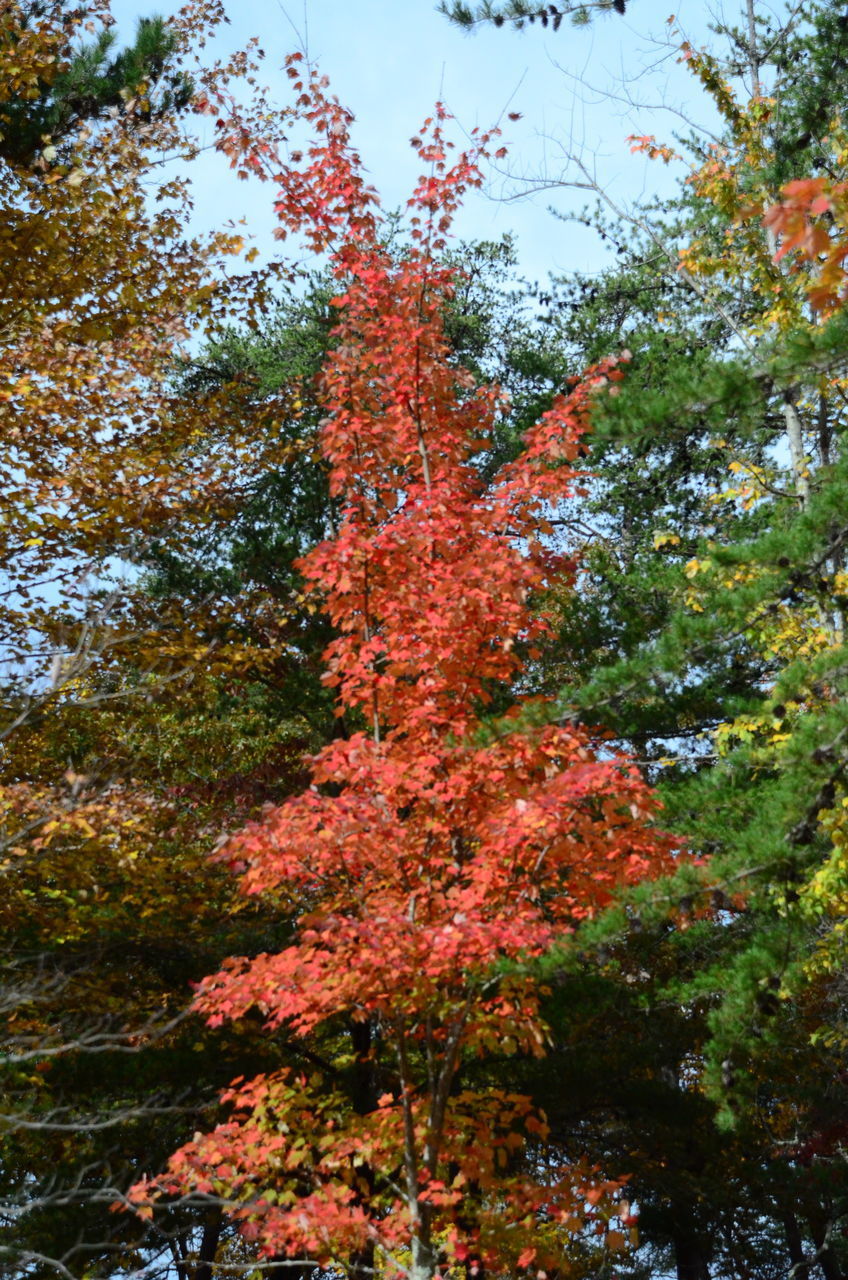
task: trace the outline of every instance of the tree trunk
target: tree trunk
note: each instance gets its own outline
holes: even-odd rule
[[[810,1264],[806,1259],[800,1228],[796,1216],[790,1212],[786,1212],[782,1216],[786,1237],[790,1260],[793,1270],[793,1280],[809,1280]]]
[[[796,405],[797,392],[793,389],[783,392],[783,411],[796,492],[802,508],[809,504],[810,488],[803,439],[803,426]]]
[[[354,1055],[351,1079],[351,1101],[355,1112],[360,1115],[367,1115],[376,1110],[378,1093],[373,1061],[371,1056],[374,1028],[372,1020],[368,1019],[363,1021],[350,1021],[349,1028]],[[363,1249],[352,1253],[347,1260],[346,1273],[354,1280],[373,1280],[375,1265],[375,1251],[373,1242],[367,1242]],[[357,1173],[367,1182],[370,1192],[374,1187],[373,1170],[367,1165],[363,1165]]]
[[[213,1268],[223,1224],[223,1218],[220,1209],[211,1210],[204,1223],[203,1232],[197,1262],[193,1270],[193,1280],[212,1280]]]
[[[709,1265],[709,1251],[701,1240],[688,1236],[675,1236],[674,1243],[676,1270],[677,1280],[710,1280]]]
[[[824,1217],[810,1217],[808,1219],[813,1240],[817,1253],[816,1261],[822,1272],[825,1280],[843,1280],[843,1275],[832,1249],[828,1242],[827,1227]]]
[[[416,1235],[412,1242],[412,1263],[409,1273],[409,1280],[432,1280],[436,1269],[436,1259],[429,1240],[423,1239],[420,1235]]]

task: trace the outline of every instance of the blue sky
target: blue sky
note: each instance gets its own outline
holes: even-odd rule
[[[226,0],[230,22],[217,41],[215,52],[235,49],[257,34],[266,52],[264,77],[280,104],[286,101],[287,85],[279,70],[286,53],[306,43],[310,57],[318,61],[340,99],[356,114],[355,139],[385,208],[401,207],[413,186],[418,167],[408,141],[440,96],[456,118],[456,132],[490,125],[511,110],[523,114],[519,123],[503,122],[511,177],[495,173],[487,192],[471,196],[456,228],[467,238],[495,238],[509,230],[516,234],[522,272],[529,278],[544,281],[549,272],[601,267],[607,259],[595,232],[556,220],[548,209],[577,210],[586,202],[588,193],[557,185],[568,169],[567,153],[578,153],[618,203],[673,190],[674,178],[661,164],[630,155],[628,134],[653,133],[668,139],[673,129],[686,129],[682,119],[662,108],[682,109],[696,124],[710,124],[713,115],[686,70],[677,62],[667,21],[672,10],[689,37],[699,44],[705,38],[704,7],[692,0],[630,0],[627,15],[601,14],[590,27],[576,28],[565,20],[556,34],[537,25],[520,32],[484,27],[471,36],[455,28],[435,11],[434,0]],[[198,167],[198,220],[202,224],[245,216],[261,250],[271,242],[271,190],[237,182],[215,156]],[[121,35],[129,35],[139,14],[174,11],[174,1],[115,0],[113,10]],[[550,180],[552,188],[520,197],[527,184]]]

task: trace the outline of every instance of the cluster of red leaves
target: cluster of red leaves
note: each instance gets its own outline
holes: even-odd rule
[[[294,914],[295,941],[281,952],[232,960],[200,986],[195,1005],[214,1025],[258,1007],[269,1023],[309,1037],[331,1019],[367,1020],[374,1029],[386,1090],[378,1106],[360,1115],[322,1085],[283,1074],[244,1085],[231,1094],[235,1118],[178,1152],[159,1187],[171,1192],[198,1189],[238,1200],[237,1215],[265,1252],[339,1259],[370,1244],[386,1257],[412,1245],[413,1257],[476,1258],[488,1265],[559,1265],[568,1238],[607,1205],[611,1185],[521,1154],[546,1134],[529,1101],[496,1091],[456,1094],[456,1074],[468,1054],[544,1051],[538,990],[519,967],[608,901],[616,887],[669,866],[671,844],[647,824],[656,805],[636,770],[623,758],[597,758],[581,731],[562,727],[527,728],[517,706],[494,740],[481,741],[481,717],[494,688],[515,685],[547,629],[539,594],[573,568],[550,548],[550,509],[575,491],[574,459],[595,397],[622,376],[613,360],[557,400],[528,435],[521,456],[487,483],[478,464],[492,438],[501,404],[498,389],[478,389],[451,359],[441,320],[453,280],[436,258],[462,192],[478,183],[488,135],[449,165],[441,110],[413,144],[430,167],[410,200],[412,245],[399,260],[381,244],[372,193],[364,186],[348,136],[349,115],[291,64],[299,106],[319,142],[278,178],[281,223],[331,254],[339,285],[338,324],[321,384],[326,411],[321,444],[343,512],[337,533],[306,557],[302,568],[339,633],[327,652],[327,676],[344,714],[360,712],[371,727],[328,745],[313,761],[313,787],[234,835],[218,855],[240,872],[245,893],[273,895]]]
[[[387,1093],[369,1116],[350,1116],[343,1097],[325,1088],[321,1080],[283,1071],[244,1083],[238,1080],[222,1099],[233,1107],[233,1118],[210,1134],[185,1145],[172,1160],[171,1176],[204,1197],[222,1195],[244,1202],[230,1209],[247,1240],[285,1242],[288,1252],[313,1259],[328,1259],[327,1239],[333,1242],[336,1258],[362,1254],[374,1238],[374,1220],[380,1218],[379,1242],[384,1259],[409,1247],[409,1221],[397,1192],[375,1180],[372,1171],[401,1167],[408,1135],[404,1115]],[[418,1199],[446,1219],[442,1247],[445,1255],[460,1263],[472,1258],[489,1266],[502,1266],[508,1257],[523,1267],[550,1257],[542,1222],[580,1232],[589,1218],[586,1207],[606,1206],[621,1185],[596,1176],[582,1164],[559,1171],[548,1181],[511,1166],[530,1141],[546,1138],[547,1131],[526,1097],[493,1088],[487,1095],[463,1090],[450,1100],[445,1157],[451,1168],[447,1179],[421,1174]],[[498,1192],[477,1216],[473,1247],[457,1223],[470,1186]],[[412,1131],[419,1144],[426,1143],[428,1119],[423,1101],[412,1104]],[[620,1205],[621,1215],[628,1224],[627,1205]]]
[[[802,179],[791,182],[782,189],[783,199],[764,212],[763,221],[779,243],[777,261],[794,252],[797,267],[808,273],[807,294],[811,307],[816,312],[828,314],[843,304],[848,296],[848,272],[845,265],[848,254],[848,183],[819,177]]]
[[[448,738],[419,714],[377,744],[362,733],[328,747],[315,761],[315,781],[343,783],[342,795],[328,796],[313,788],[242,831],[228,845],[225,853],[242,867],[246,893],[282,892],[295,908],[310,904],[296,945],[272,955],[233,961],[201,987],[197,1004],[217,1023],[259,1005],[274,1025],[287,1020],[302,1034],[341,1011],[393,1017],[451,1009],[479,985],[496,957],[516,959],[541,954],[557,936],[607,901],[615,884],[644,876],[655,865],[658,838],[643,822],[651,807],[639,776],[619,760],[598,761],[574,731],[557,728],[507,734],[485,748]],[[519,1035],[525,1048],[537,1043],[535,1003],[505,1006],[503,983],[476,993],[464,1034],[473,1043],[487,1026],[500,1036]]]

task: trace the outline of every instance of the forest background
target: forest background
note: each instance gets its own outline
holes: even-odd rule
[[[489,235],[443,240],[463,197],[536,161],[511,136],[477,135],[449,166],[446,120],[414,143],[409,214],[377,222],[351,119],[306,66],[290,62],[271,111],[259,52],[218,56],[219,10],[201,4],[110,43],[108,6],[6,2],[2,8],[3,645],[3,1076],[0,1263],[11,1276],[211,1275],[290,1271],[431,1275],[840,1277],[848,1264],[845,1146],[845,602],[845,136],[840,114],[848,57],[848,18],[838,4],[812,4],[717,19],[707,52],[666,30],[706,109],[625,144],[656,167],[658,197],[627,204],[571,134],[557,145],[588,205],[568,223],[534,223],[533,273],[555,277],[525,292],[510,242]],[[455,6],[438,18],[507,45],[539,27],[572,51],[608,24],[643,21],[637,6]],[[210,228],[208,174],[230,168],[289,234],[277,253],[259,216]],[[610,252],[587,272],[563,261],[592,235]],[[356,952],[376,903],[383,923],[359,973]],[[353,828],[363,861],[352,880],[343,850]],[[561,162],[532,179],[561,187]]]

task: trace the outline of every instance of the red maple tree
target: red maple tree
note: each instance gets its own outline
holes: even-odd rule
[[[331,1058],[335,1079],[284,1071],[232,1086],[232,1119],[180,1149],[163,1177],[134,1189],[147,1211],[155,1194],[187,1192],[225,1196],[244,1233],[268,1256],[362,1262],[424,1280],[456,1262],[488,1268],[562,1266],[569,1241],[593,1220],[608,1230],[617,1185],[582,1167],[558,1167],[545,1150],[546,1125],[528,1098],[464,1082],[463,1067],[488,1054],[544,1053],[546,1038],[538,986],[523,966],[608,901],[616,887],[669,867],[672,845],[648,823],[656,804],[631,763],[609,754],[598,759],[583,732],[569,726],[527,727],[526,697],[487,734],[482,721],[494,691],[518,688],[549,628],[539,603],[546,588],[574,569],[551,545],[550,511],[575,491],[574,461],[594,397],[622,376],[612,360],[558,399],[527,436],[521,456],[486,482],[481,466],[503,406],[498,388],[480,388],[452,361],[442,322],[453,276],[438,262],[452,214],[467,187],[477,185],[490,134],[451,162],[440,109],[413,144],[429,168],[410,201],[412,246],[399,259],[382,244],[376,203],[349,142],[349,115],[293,60],[289,71],[317,143],[283,170],[265,153],[251,161],[278,181],[280,225],[330,252],[339,284],[338,323],[321,383],[326,412],[321,444],[343,512],[338,530],[303,560],[303,572],[338,631],[326,654],[327,675],[347,723],[365,725],[325,747],[312,761],[312,787],[233,836],[219,854],[239,872],[244,893],[272,895],[293,918],[294,941],[278,953],[232,959],[197,990],[196,1007],[213,1025],[260,1009],[269,1028],[284,1027]],[[371,1093],[353,1104],[335,1081],[364,1066]]]

